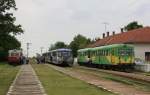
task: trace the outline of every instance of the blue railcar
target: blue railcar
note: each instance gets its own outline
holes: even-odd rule
[[[48,52],[43,54],[45,58],[45,61],[51,63],[58,65],[71,66],[73,65],[73,60],[74,62],[73,58],[72,51],[71,49],[55,49],[57,50],[52,50]]]

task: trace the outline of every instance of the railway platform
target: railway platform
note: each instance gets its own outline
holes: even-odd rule
[[[38,76],[37,78],[36,74],[33,69],[31,65],[29,64],[25,64],[27,65],[22,65],[20,71],[19,71],[17,76],[16,77],[16,78],[10,87],[8,92],[7,95],[47,95],[45,92],[43,87],[38,79]]]

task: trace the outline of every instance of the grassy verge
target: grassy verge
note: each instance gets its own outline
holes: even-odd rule
[[[142,74],[146,75],[144,76],[150,76],[150,72],[146,72]]]
[[[150,83],[145,82],[131,79],[127,78],[114,75],[102,72],[98,71],[94,71],[85,69],[78,69],[79,71],[84,73],[93,74],[101,78],[109,80],[120,83],[127,85],[133,86],[133,87],[138,89],[141,90],[146,91],[150,91]]]
[[[9,65],[9,64],[4,62],[0,62],[0,95],[6,95],[7,92],[11,84],[15,78],[17,73],[19,69],[19,66],[14,67],[14,66]]]
[[[34,68],[38,76],[48,95],[116,95],[111,93],[98,88],[90,85],[82,81],[72,78],[57,71],[45,65],[40,65],[42,64],[36,65],[38,64],[32,64],[32,65]]]

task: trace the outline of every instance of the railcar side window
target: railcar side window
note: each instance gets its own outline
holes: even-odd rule
[[[112,49],[112,55],[114,55],[114,49]]]
[[[105,57],[105,51],[104,49],[103,54]]]
[[[87,56],[87,52],[85,52],[85,56]]]
[[[93,57],[95,55],[95,51],[93,51]]]
[[[103,50],[103,56],[105,56],[105,50]]]
[[[11,56],[19,56],[19,53],[11,53]]]
[[[106,50],[106,56],[108,56],[108,50]]]
[[[104,54],[103,49],[101,52],[102,57]]]
[[[126,55],[126,51],[122,49],[121,51],[120,49],[120,55],[122,56]]]
[[[98,56],[98,51],[96,51],[96,56]]]
[[[93,51],[93,56],[95,56],[95,51]]]
[[[56,52],[52,52],[54,53],[51,55],[56,56]]]
[[[102,51],[100,49],[100,56],[102,56]]]
[[[133,55],[133,50],[132,49],[128,49],[127,52],[128,55]]]
[[[62,56],[60,51],[59,53],[58,51],[58,56],[61,57]]]
[[[104,50],[104,56],[106,56],[106,50]]]
[[[110,56],[110,50],[108,50],[108,56]]]

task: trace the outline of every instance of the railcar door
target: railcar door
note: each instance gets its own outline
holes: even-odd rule
[[[111,51],[111,61],[113,65],[115,62],[115,50],[113,48]]]

